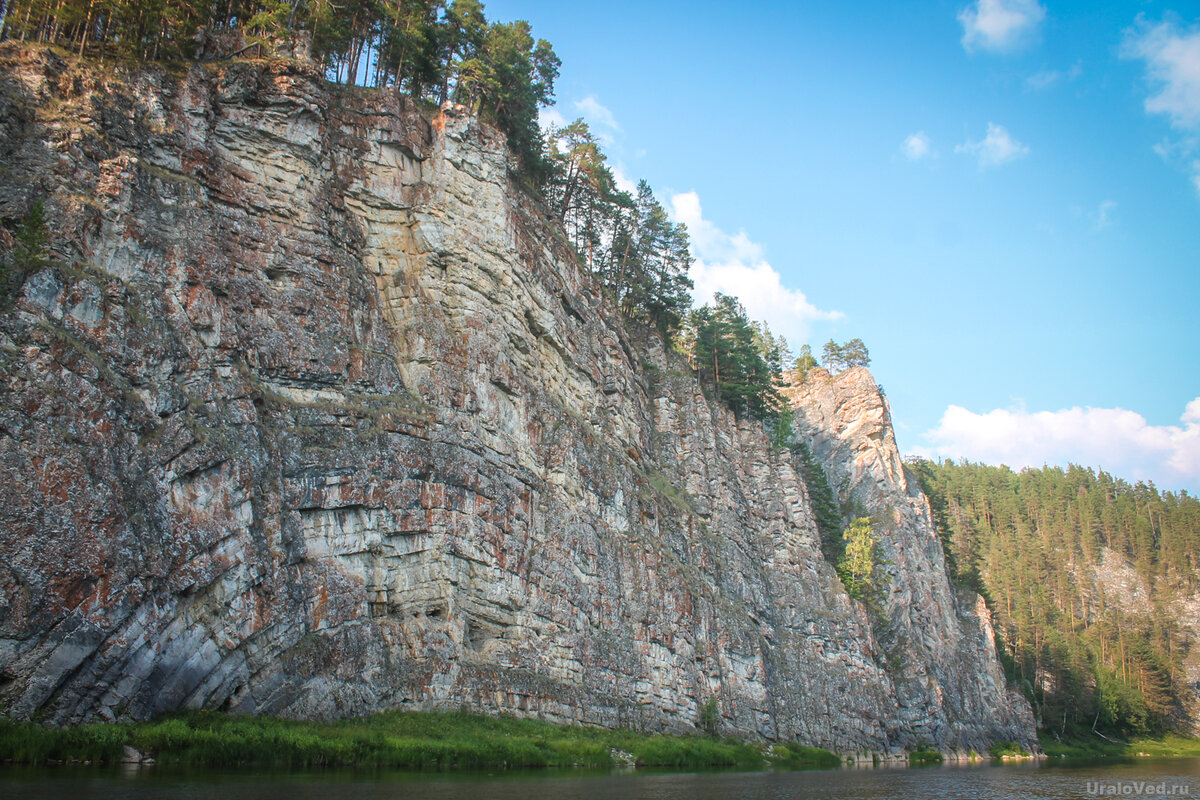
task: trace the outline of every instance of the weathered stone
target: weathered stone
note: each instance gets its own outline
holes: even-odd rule
[[[995,648],[995,636],[988,609],[979,594],[952,585],[928,501],[905,468],[897,448],[886,398],[866,368],[852,368],[834,376],[822,369],[812,369],[802,383],[793,382],[784,392],[796,411],[796,435],[807,441],[825,470],[843,508],[871,518],[879,540],[880,559],[887,577],[874,629],[889,660],[904,722],[927,742],[945,742],[945,727],[957,728],[959,736],[976,742],[1000,726],[1015,733],[1033,728],[1033,718],[1028,704],[1012,689],[1007,703],[1000,700],[1006,693],[1006,683]]]
[[[31,277],[0,318],[0,700],[11,714],[64,722],[137,718],[184,706],[326,718],[388,708],[467,707],[598,725],[690,730],[708,698],[717,697],[724,731],[891,754],[920,740],[963,750],[1003,739],[1033,742],[1029,708],[1004,688],[984,613],[951,591],[923,499],[905,483],[885,415],[867,425],[849,420],[856,402],[869,417],[875,388],[804,430],[834,473],[847,463],[854,497],[894,511],[895,631],[879,632],[822,556],[806,490],[789,449],[772,449],[762,430],[708,401],[680,357],[615,313],[538,206],[511,182],[503,137],[451,106],[430,119],[396,94],[332,88],[296,62],[199,65],[178,76],[152,70],[116,75],[40,52],[0,45],[0,112],[4,133],[0,215],[19,216],[35,194],[47,197],[58,264]],[[833,451],[876,453],[856,467]]]

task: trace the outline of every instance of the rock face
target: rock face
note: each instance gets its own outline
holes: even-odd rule
[[[804,382],[784,390],[795,410],[797,436],[808,442],[842,505],[854,515],[869,515],[877,535],[885,579],[875,630],[889,659],[901,723],[929,741],[943,741],[942,726],[953,725],[963,729],[978,725],[969,738],[985,738],[996,724],[1023,731],[1033,727],[1032,712],[1016,691],[1010,690],[1010,703],[998,709],[996,698],[1006,694],[1006,681],[997,656],[990,614],[980,595],[952,586],[928,501],[904,467],[896,445],[887,400],[866,368],[853,368],[834,376],[822,369],[811,370]]]
[[[619,318],[538,206],[511,183],[503,138],[452,107],[431,119],[392,94],[337,89],[297,64],[248,62],[116,75],[37,51],[0,47],[0,214],[12,219],[45,195],[57,263],[30,276],[0,316],[0,701],[8,714],[64,722],[145,717],[182,706],[328,718],[390,708],[467,707],[594,724],[689,730],[709,697],[717,698],[725,731],[892,754],[921,740],[960,751],[1003,739],[1034,741],[1029,708],[1005,690],[981,604],[952,593],[923,500],[905,481],[880,395],[863,371],[795,389],[806,433],[849,497],[895,515],[887,539],[895,576],[884,627],[848,596],[821,552],[806,490],[790,449],[772,449],[761,429],[708,402],[679,356]]]

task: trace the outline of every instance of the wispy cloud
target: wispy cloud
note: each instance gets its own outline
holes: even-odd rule
[[[994,167],[1028,156],[1030,148],[1012,137],[1004,126],[989,122],[985,138],[979,141],[969,140],[955,148],[956,153],[971,155],[977,159],[981,168]]]
[[[810,302],[802,291],[784,286],[780,275],[765,258],[761,245],[753,242],[743,230],[731,235],[704,218],[699,197],[695,192],[673,194],[670,201],[673,219],[687,225],[696,261],[690,274],[694,282],[693,299],[698,304],[709,302],[715,292],[738,296],[751,318],[766,321],[774,332],[781,333],[794,345],[809,340],[812,322],[842,319],[842,312],[822,310]]]
[[[1118,204],[1112,200],[1106,200],[1102,202],[1093,216],[1093,226],[1096,231],[1102,230],[1108,227],[1112,224],[1112,216],[1116,209]]]
[[[1151,426],[1141,414],[1121,408],[1077,407],[1055,411],[1030,412],[1020,407],[976,413],[955,405],[948,406],[938,426],[922,435],[926,445],[914,449],[920,456],[965,459],[1019,468],[1073,463],[1102,468],[1138,480],[1152,480],[1165,488],[1200,489],[1200,396],[1187,404],[1178,425]]]
[[[1083,73],[1082,62],[1077,62],[1066,70],[1043,70],[1026,78],[1025,83],[1028,88],[1037,91],[1048,89],[1061,83],[1068,83],[1078,79]]]
[[[568,123],[565,117],[554,107],[544,107],[539,110],[538,117],[538,124],[544,133],[554,127],[554,129],[565,127]]]
[[[624,164],[620,162],[614,165],[610,165],[616,187],[620,190],[632,194],[636,192],[637,185],[637,181],[630,177],[626,169]]]
[[[1045,16],[1045,9],[1035,0],[976,0],[976,2],[960,11],[958,18],[963,27],[962,45],[969,53],[978,49],[994,52],[1008,52],[1022,47],[1033,38]]]
[[[901,152],[908,160],[917,161],[935,156],[931,139],[924,131],[918,131],[907,136],[901,146]]]
[[[573,105],[590,124],[603,126],[617,132],[621,131],[621,127],[616,120],[611,110],[599,102],[595,95],[590,95],[581,100],[574,101]]]
[[[601,103],[595,95],[590,95],[580,100],[572,101],[571,105],[577,114],[576,118],[583,118],[588,124],[594,136],[608,149],[617,144],[617,136],[623,132],[612,111]],[[564,127],[571,123],[557,107],[546,107],[539,110],[538,123],[543,131]]]
[[[1167,115],[1173,128],[1182,132],[1183,138],[1178,142],[1167,142],[1154,149],[1170,162],[1173,154],[1178,154],[1177,165],[1191,173],[1192,182],[1200,193],[1200,142],[1196,139],[1200,129],[1200,27],[1184,28],[1176,18],[1170,17],[1158,23],[1151,23],[1140,16],[1137,24],[1127,32],[1121,51],[1123,57],[1144,61],[1147,79],[1153,90],[1144,103],[1147,113]]]

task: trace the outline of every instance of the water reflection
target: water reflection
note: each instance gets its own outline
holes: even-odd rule
[[[385,772],[253,773],[175,772],[153,769],[124,774],[118,770],[24,770],[12,768],[0,770],[0,797],[16,799],[56,797],[89,800],[93,798],[195,800],[320,800],[332,797],[350,797],[356,800],[396,800],[414,798],[437,800],[606,800],[780,800],[796,798],[819,800],[907,800],[914,798],[958,798],[962,800],[1025,800],[1029,798],[1071,799],[1110,796],[1114,786],[1119,796],[1155,796],[1200,798],[1200,759],[1168,759],[1070,767],[1041,763],[996,766],[976,764],[915,769],[889,768],[797,772],[623,773],[584,774],[580,772],[448,775]]]

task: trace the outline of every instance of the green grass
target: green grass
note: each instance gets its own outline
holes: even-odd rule
[[[840,761],[830,752],[794,744],[767,746],[692,736],[644,735],[630,731],[556,725],[536,720],[447,712],[385,713],[363,718],[324,723],[228,715],[210,712],[190,712],[143,723],[53,728],[31,723],[0,720],[0,760],[20,763],[75,762],[112,763],[120,759],[125,744],[153,757],[161,765],[207,767],[273,767],[314,768],[340,766],[438,770],[561,767],[612,767],[622,762],[611,754],[614,749],[632,755],[638,765],[668,767],[792,767],[836,766]]]
[[[833,768],[841,765],[841,759],[836,754],[824,749],[805,746],[796,743],[776,744],[768,753],[770,760],[775,766],[798,768]]]
[[[1126,741],[1110,741],[1094,736],[1066,737],[1059,741],[1039,733],[1039,740],[1044,753],[1051,758],[1084,759],[1091,760],[1136,757],[1140,756],[1173,757],[1181,756],[1200,757],[1200,739],[1173,734],[1169,734],[1158,737],[1141,737]]]
[[[939,764],[943,762],[943,757],[940,752],[925,745],[921,744],[908,753],[908,760],[910,765],[926,765]]]
[[[1161,737],[1134,739],[1129,745],[1128,754],[1135,756],[1145,755],[1149,756],[1170,757],[1182,756],[1195,757],[1200,757],[1200,739],[1173,734],[1168,734]]]
[[[988,751],[991,758],[996,759],[1011,758],[1015,757],[1020,758],[1025,758],[1031,755],[1028,751],[1016,742],[1008,741],[1002,741],[992,744]]]
[[[0,719],[0,761],[38,764],[50,761],[113,762],[121,757],[123,745],[127,742],[128,727],[99,724],[60,729],[46,727],[33,723],[15,723]]]

